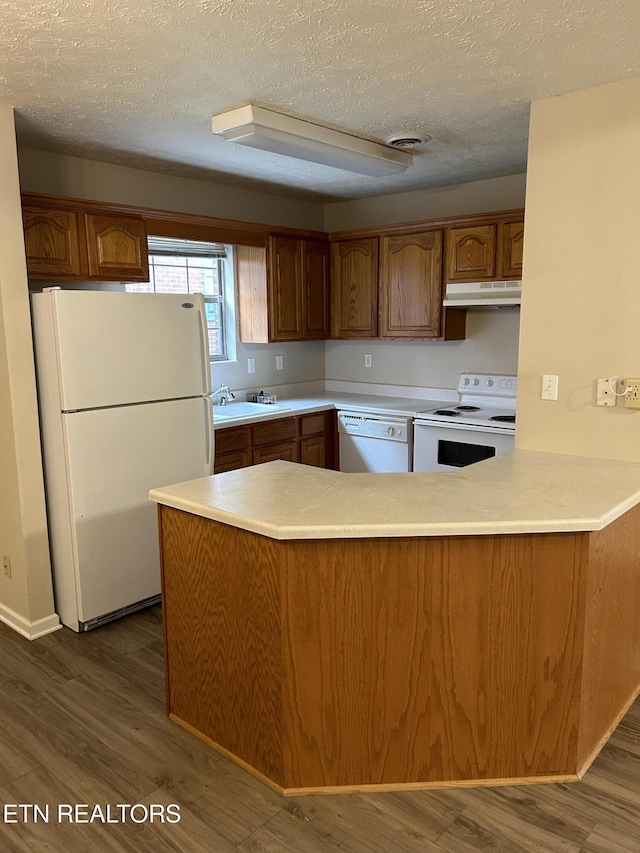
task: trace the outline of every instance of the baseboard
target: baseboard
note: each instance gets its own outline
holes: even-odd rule
[[[33,640],[58,630],[62,627],[58,615],[54,613],[50,616],[39,619],[32,622],[4,605],[0,604],[0,620],[27,639]]]

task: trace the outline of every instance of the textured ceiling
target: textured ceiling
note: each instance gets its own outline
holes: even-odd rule
[[[363,197],[525,172],[530,101],[640,74],[640,2],[634,0],[307,0],[5,0],[0,5],[0,103],[15,107],[19,141],[21,145],[158,171],[321,200]],[[232,144],[211,134],[211,114],[253,103],[380,141],[404,131],[432,135],[403,176],[370,178]]]

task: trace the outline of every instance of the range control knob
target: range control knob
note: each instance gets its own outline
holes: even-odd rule
[[[493,386],[494,383],[492,379],[487,379],[486,381],[486,385],[490,387]]]
[[[392,437],[395,436],[397,431],[395,427],[389,427],[387,430],[387,434]]]
[[[476,377],[473,381],[474,386],[476,386],[480,384],[480,380],[477,378]]]
[[[465,378],[463,383],[464,385],[468,385],[470,382],[469,378]]]

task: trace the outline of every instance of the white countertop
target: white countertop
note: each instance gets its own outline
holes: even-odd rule
[[[286,417],[334,409],[340,409],[374,413],[379,412],[390,414],[412,416],[423,411],[449,405],[458,401],[458,393],[442,389],[442,395],[439,399],[427,398],[410,398],[368,394],[361,394],[338,392],[323,392],[290,398],[279,397],[275,405],[285,407],[285,410],[263,405],[264,412],[249,416],[239,418],[217,417],[227,411],[232,411],[232,405],[214,407],[214,427],[218,429]]]
[[[453,472],[414,474],[348,474],[278,460],[150,491],[152,501],[276,539],[356,538],[536,533],[600,530],[640,501],[640,464],[521,450],[516,450]]]

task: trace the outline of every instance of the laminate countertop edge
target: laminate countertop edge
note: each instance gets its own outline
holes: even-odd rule
[[[349,474],[283,461],[276,461],[153,489],[148,496],[157,503],[278,540],[426,537],[599,531],[640,502],[640,464],[517,449],[453,473],[401,474]]]

